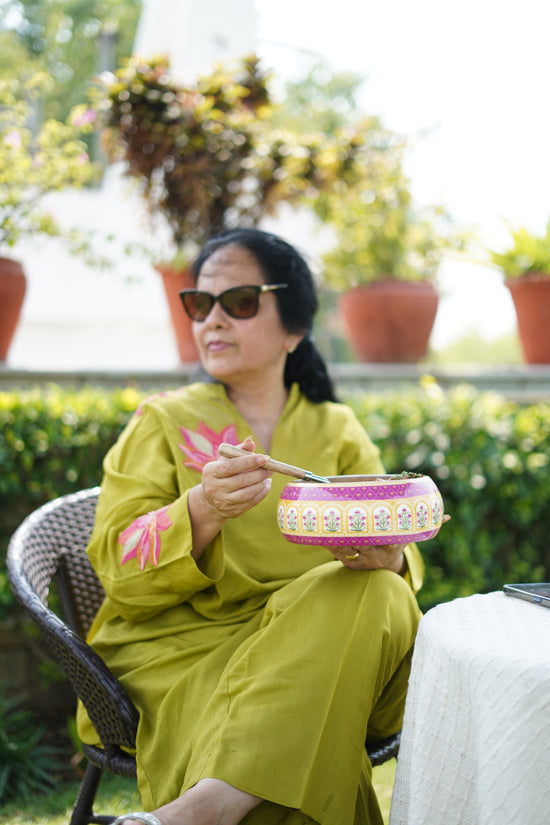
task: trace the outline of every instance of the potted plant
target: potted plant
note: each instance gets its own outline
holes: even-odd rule
[[[490,263],[501,270],[515,306],[520,341],[525,360],[529,364],[550,364],[550,219],[543,234],[535,234],[522,227],[510,231],[512,241],[509,247],[503,250],[489,249]]]
[[[74,113],[71,119],[64,123],[48,119],[35,135],[30,127],[33,114],[32,101],[37,98],[45,80],[44,76],[37,73],[24,83],[17,80],[0,82],[0,167],[2,174],[0,181],[0,363],[6,360],[10,344],[18,322],[26,290],[26,278],[21,264],[7,254],[19,241],[41,234],[65,238],[74,251],[81,250],[83,242],[76,233],[65,233],[44,206],[44,196],[69,186],[81,186],[92,179],[93,169],[88,157],[85,143],[81,140],[78,119],[82,117],[82,111]]]
[[[438,206],[420,208],[415,205],[402,166],[403,143],[381,157],[380,163],[365,171],[363,186],[350,191],[342,199],[332,199],[328,220],[336,230],[337,244],[323,257],[326,285],[338,293],[338,303],[352,348],[359,360],[371,362],[417,362],[426,356],[439,301],[436,279],[443,254],[448,251],[463,251],[467,242],[466,234],[455,230],[447,212]]]
[[[233,68],[220,66],[186,86],[173,82],[168,61],[161,56],[148,61],[135,57],[115,74],[103,77],[105,96],[98,101],[108,158],[125,162],[127,174],[135,179],[153,217],[161,216],[169,225],[181,272],[185,270],[201,243],[212,234],[235,224],[257,225],[264,216],[274,214],[279,203],[298,204],[352,185],[360,178],[360,159],[369,144],[362,126],[348,127],[329,135],[318,132],[298,135],[275,125],[272,117],[276,107],[269,92],[269,75],[263,71],[255,55],[241,59]],[[182,360],[190,360],[186,340],[188,323],[176,296],[185,283],[184,275],[172,276],[171,259],[156,266],[162,272],[165,286],[172,282],[167,294]]]

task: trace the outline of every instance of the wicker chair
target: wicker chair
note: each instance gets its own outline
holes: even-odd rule
[[[116,817],[93,814],[93,805],[99,783],[105,770],[128,777],[136,777],[136,761],[123,748],[134,748],[138,719],[138,713],[122,686],[102,660],[84,640],[94,617],[104,598],[104,591],[88,560],[86,548],[93,527],[99,487],[55,499],[31,514],[16,531],[9,544],[7,562],[9,580],[13,591],[42,632],[78,696],[83,702],[102,742],[102,748],[82,744],[88,761],[71,818],[71,825],[86,825],[90,823],[111,823]],[[51,581],[56,585],[64,622],[47,605]]]
[[[116,817],[93,814],[93,805],[99,784],[104,771],[130,777],[136,777],[136,759],[124,749],[134,749],[138,719],[138,712],[120,683],[93,649],[84,641],[96,613],[104,598],[104,591],[87,557],[86,549],[93,526],[99,488],[91,488],[74,494],[63,496],[41,507],[25,519],[10,541],[7,558],[8,576],[14,594],[43,633],[55,656],[87,710],[102,743],[102,747],[82,746],[88,761],[71,817],[71,825],[110,824]],[[369,746],[369,757],[374,767],[398,755],[399,733]],[[52,582],[56,585],[63,620],[48,607],[48,596]]]

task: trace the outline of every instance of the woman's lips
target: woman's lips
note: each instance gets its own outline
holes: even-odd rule
[[[217,340],[208,343],[207,346],[208,351],[213,352],[218,352],[227,348],[230,346],[227,342]]]

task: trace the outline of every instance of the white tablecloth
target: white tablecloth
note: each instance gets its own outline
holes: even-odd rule
[[[428,611],[420,622],[412,666],[389,825],[525,825],[550,823],[550,610],[497,592],[455,600]]]

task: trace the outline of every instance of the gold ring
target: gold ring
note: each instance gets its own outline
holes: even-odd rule
[[[358,551],[352,554],[346,554],[345,557],[346,559],[351,560],[355,560],[360,556],[360,552]]]

